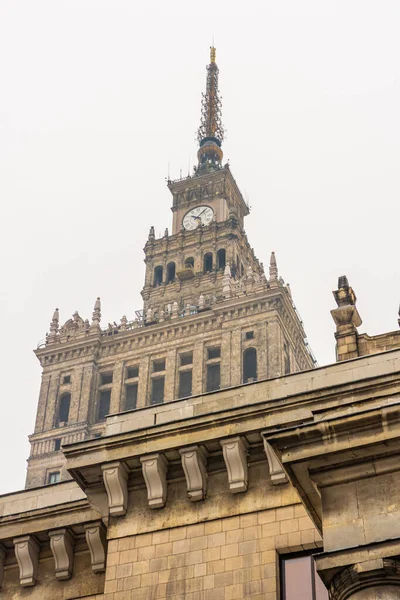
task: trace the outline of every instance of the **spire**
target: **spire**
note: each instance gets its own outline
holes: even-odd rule
[[[278,271],[276,259],[275,255],[275,251],[271,253],[269,270],[270,280],[274,280],[278,279]]]
[[[94,308],[92,315],[92,319],[91,328],[100,328],[101,314],[101,304],[100,297],[98,297],[95,303]]]
[[[54,343],[56,340],[59,329],[59,312],[58,308],[56,308],[53,314],[52,320],[50,324],[50,333],[48,337],[48,343]]]
[[[202,104],[201,123],[198,132],[198,139],[199,143],[198,158],[199,162],[198,169],[201,173],[216,170],[220,168],[223,155],[221,145],[224,138],[224,130],[221,121],[221,101],[219,96],[218,83],[218,76],[219,70],[216,63],[216,50],[213,45],[210,49],[210,62],[207,69],[206,91],[202,96]]]

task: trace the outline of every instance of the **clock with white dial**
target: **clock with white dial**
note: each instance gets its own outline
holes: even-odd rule
[[[213,209],[208,206],[198,206],[189,211],[183,218],[183,227],[187,230],[193,230],[197,228],[200,224],[204,226],[210,224],[213,219],[214,213]]]

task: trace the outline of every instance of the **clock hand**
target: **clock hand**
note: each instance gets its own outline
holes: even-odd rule
[[[197,218],[198,218],[207,210],[207,206],[198,216],[197,214]]]

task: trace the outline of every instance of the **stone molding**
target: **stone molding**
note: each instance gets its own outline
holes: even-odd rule
[[[0,545],[0,591],[2,588],[4,577],[4,566],[5,562],[6,554],[5,550],[1,544]]]
[[[186,479],[188,496],[191,502],[202,500],[205,498],[207,490],[207,485],[208,477],[206,469],[206,455],[202,448],[196,445],[181,449],[179,451]]]
[[[146,485],[149,507],[154,509],[164,507],[167,499],[167,484],[166,477],[168,464],[163,454],[157,453],[139,458],[142,465],[142,470]]]
[[[272,483],[275,485],[283,484],[288,482],[288,479],[278,458],[276,454],[271,445],[267,442],[265,438],[263,437],[264,448],[267,458]]]
[[[247,443],[244,438],[239,436],[219,441],[223,450],[223,455],[228,474],[229,487],[232,493],[238,493],[247,491],[248,483],[247,447]]]
[[[400,561],[393,559],[381,558],[355,564],[339,572],[333,579],[329,587],[329,596],[330,600],[344,600],[351,599],[352,595],[361,590],[377,586],[381,587],[384,592],[384,586],[399,586],[399,598],[400,596]]]
[[[125,515],[127,510],[128,492],[127,486],[128,476],[128,471],[125,463],[118,461],[102,465],[103,480],[107,493],[109,514],[113,516],[118,516]]]
[[[104,572],[106,567],[106,532],[104,524],[100,521],[95,522],[84,525],[86,540],[90,552],[92,569],[94,573]]]
[[[15,553],[19,567],[19,574],[20,586],[25,587],[34,586],[37,579],[40,547],[33,536],[29,535],[13,539]]]
[[[50,544],[55,563],[55,576],[59,581],[70,579],[72,575],[74,557],[73,556],[74,539],[68,529],[64,528],[63,529],[53,530],[48,532],[50,539]]]

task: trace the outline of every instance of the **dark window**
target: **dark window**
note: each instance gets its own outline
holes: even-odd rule
[[[208,348],[208,360],[218,358],[221,356],[220,347],[217,347],[213,348]]]
[[[68,374],[68,376],[64,376],[63,380],[63,384],[69,384],[71,382],[71,378]]]
[[[242,263],[240,265],[240,272],[241,276],[244,276],[244,267]]]
[[[154,286],[157,286],[161,284],[163,280],[163,267],[161,266],[156,266],[154,270]]]
[[[54,484],[60,481],[60,472],[58,471],[56,472],[52,472],[48,473],[48,483],[50,484]]]
[[[204,255],[203,264],[203,271],[204,273],[211,272],[213,268],[213,257],[212,253],[207,253]]]
[[[58,419],[58,423],[63,422],[68,422],[69,416],[70,404],[71,396],[69,393],[64,395],[60,398],[59,407]]]
[[[211,392],[209,391],[214,391],[220,389],[220,363],[209,365],[207,367],[207,386],[206,391]]]
[[[328,600],[328,593],[317,572],[316,573],[315,562],[311,555],[294,558],[283,559],[281,565],[282,569],[282,600]]]
[[[134,409],[136,408],[138,389],[138,385],[136,384],[132,384],[134,385],[127,385],[126,388],[126,396],[125,409],[128,410]]]
[[[225,269],[226,263],[226,253],[225,249],[219,249],[217,253],[217,268],[218,270]]]
[[[245,383],[251,381],[257,381],[257,353],[255,348],[249,348],[244,351],[243,356],[243,382]]]
[[[101,438],[102,436],[102,434],[100,433],[95,433],[93,437],[96,439]]]
[[[112,383],[113,379],[113,375],[112,373],[108,373],[106,374],[102,374],[101,377],[101,385],[110,384]]]
[[[167,283],[173,282],[175,279],[175,275],[176,271],[175,264],[174,262],[170,262],[167,266]]]
[[[54,440],[54,451],[59,451],[61,447],[61,440],[62,439],[58,438]]]
[[[287,343],[284,343],[284,374],[289,374],[291,370],[290,363],[290,356],[289,347]]]
[[[185,268],[194,268],[194,258],[192,257],[190,257],[185,260]]]
[[[133,367],[128,367],[127,372],[127,378],[131,378],[138,377],[139,373],[139,367],[137,366]]]
[[[192,370],[188,370],[186,371],[181,371],[179,375],[179,398],[184,398],[192,395]]]
[[[192,364],[193,360],[193,354],[192,352],[188,352],[180,355],[180,365],[183,366],[187,365]]]
[[[111,391],[109,390],[104,390],[106,391],[102,391],[99,393],[99,397],[98,414],[97,421],[103,421],[105,418],[109,413],[110,407]]]
[[[254,339],[254,331],[247,331],[245,336],[247,340],[250,339]]]
[[[153,372],[157,372],[164,371],[165,369],[165,359],[159,359],[154,361],[153,362]]]
[[[151,404],[158,404],[163,402],[164,400],[164,377],[159,377],[152,379],[152,387]]]

